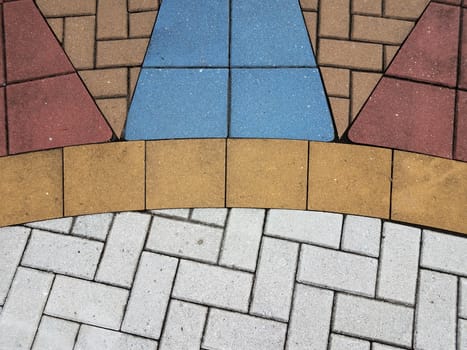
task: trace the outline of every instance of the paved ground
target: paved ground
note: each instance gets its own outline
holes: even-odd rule
[[[284,349],[385,349],[467,349],[467,245],[467,238],[382,221],[378,219],[319,212],[250,209],[189,209],[135,213],[105,214],[62,219],[0,229],[0,307],[0,349],[76,349]]]

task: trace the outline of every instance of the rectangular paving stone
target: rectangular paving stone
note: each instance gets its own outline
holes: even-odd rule
[[[189,209],[163,209],[159,210],[153,210],[149,211],[153,214],[166,216],[182,218],[187,219],[189,218],[191,210]]]
[[[127,290],[97,283],[64,276],[56,276],[45,310],[46,315],[54,316],[88,324],[114,329],[119,329],[123,316],[129,293]]]
[[[79,333],[74,350],[92,350],[96,349],[103,350],[125,350],[129,349],[146,350],[153,350],[157,348],[157,342],[149,339],[140,338],[132,335],[122,333],[100,328],[88,326],[89,325],[82,325]]]
[[[78,16],[76,17],[66,17],[65,22],[64,31],[65,35],[64,40],[64,47],[67,54],[76,69],[90,69],[94,68],[95,42],[95,24],[96,26],[95,16]]]
[[[307,211],[283,210],[269,210],[265,228],[265,233],[272,236],[294,240],[299,242],[316,244],[335,248],[339,248],[341,236],[343,216],[339,214]]]
[[[30,233],[30,229],[17,226],[19,227],[8,227],[0,228],[0,255],[2,263],[0,265],[0,305],[3,305],[9,290],[17,268],[19,264]]]
[[[467,279],[461,277],[460,282],[460,286],[459,291],[460,295],[459,300],[459,317],[461,317],[467,319]]]
[[[465,253],[467,250],[467,240],[462,237],[458,237],[444,233],[430,230],[423,230],[423,240],[421,256],[421,266],[441,271],[460,275],[467,276],[467,256]]]
[[[344,68],[363,69],[373,71],[379,71],[382,69],[383,53],[383,46],[379,44],[367,43],[342,40],[328,39],[321,39],[318,60],[319,64],[336,66]]]
[[[220,226],[225,226],[227,214],[228,214],[228,208],[197,208],[193,210],[191,218],[193,220],[199,221]]]
[[[99,0],[97,3],[97,27],[96,38],[97,40],[108,39],[125,39],[128,35],[128,25],[127,0]]]
[[[275,350],[283,349],[287,330],[286,324],[259,318],[253,316],[240,314],[216,309],[211,309],[208,318],[208,322],[202,347],[206,349],[223,349],[227,348],[232,349],[253,350],[262,349]]]
[[[352,3],[352,11],[353,13],[357,13],[375,15],[381,15],[382,13],[382,0],[353,0]]]
[[[429,348],[431,349],[456,350],[456,329],[457,307],[457,277],[426,270],[421,270],[415,327],[415,348],[424,349]]]
[[[147,208],[224,207],[225,199],[225,140],[219,139],[207,139],[205,140],[175,140],[147,142],[146,174],[147,186],[146,195]]]
[[[403,346],[410,347],[412,342],[412,334],[414,311],[410,308],[381,301],[367,299],[360,297],[338,294],[335,307],[335,316],[333,328],[336,331],[372,340],[378,340]]]
[[[458,331],[459,337],[459,347],[460,349],[464,349],[467,348],[467,320],[459,319]]]
[[[139,265],[123,322],[121,329],[126,332],[139,335],[150,338],[159,339],[160,337],[173,282],[178,264],[177,259],[156,254],[143,252]]]
[[[402,348],[390,346],[377,343],[373,343],[372,348],[372,350],[403,350]]]
[[[299,244],[276,239],[269,238],[265,237],[262,242],[259,263],[257,269],[252,301],[250,309],[250,313],[260,316],[288,322],[292,300],[295,277],[297,265],[297,260],[299,248]]]
[[[380,262],[378,280],[377,297],[391,301],[397,301],[413,305],[415,301],[416,286],[418,274],[418,267],[420,248],[421,230],[413,227],[405,226],[386,222],[383,227],[382,240],[382,250]]]
[[[243,269],[251,272],[255,271],[259,247],[261,239],[265,214],[265,210],[259,209],[252,209],[234,208],[230,210],[228,223],[225,229],[223,244],[219,261],[221,265]]]
[[[381,228],[382,224],[380,219],[349,215],[345,219],[343,227],[342,240],[342,249],[346,251],[353,252],[374,257],[379,257],[380,251]]]
[[[122,96],[126,96],[128,87],[128,70],[125,68],[113,68],[109,69],[103,69],[83,70],[78,73],[94,98],[100,98]]]
[[[297,280],[301,282],[310,283],[332,289],[350,292],[370,296],[374,296],[377,273],[377,267],[378,263],[376,259],[314,246],[308,245],[302,245],[299,265],[298,269]]]
[[[73,350],[75,341],[80,324],[47,316],[43,316],[33,345],[32,350]]]
[[[228,139],[227,144],[227,207],[236,207],[278,208],[299,209],[306,209],[306,190],[308,143],[304,141],[300,141],[237,139]]]
[[[369,341],[362,340],[354,338],[344,336],[336,334],[332,334],[331,339],[330,346],[330,350],[370,350],[371,345]]]
[[[145,208],[144,197],[144,184],[145,152],[144,142],[121,142],[71,147],[64,148],[64,164],[65,216],[72,216],[84,214],[132,210],[141,210]]]
[[[126,212],[118,214],[115,217],[112,228],[107,239],[105,248],[96,277],[96,281],[105,282],[119,286],[126,287],[131,287],[140,255],[142,251],[149,226],[151,216],[147,214]]]
[[[202,336],[207,315],[208,308],[203,306],[183,302],[176,300],[171,300],[167,317],[166,326],[159,345],[159,350],[185,349],[190,350],[200,349]]]
[[[93,279],[103,248],[103,243],[83,239],[75,237],[62,235],[34,229],[23,257],[22,264],[29,267],[36,268],[87,279]]]
[[[145,38],[138,38],[136,39],[108,40],[104,41],[97,41],[96,62],[96,67],[101,68],[105,67],[136,66],[141,65],[145,54],[149,39]]]
[[[159,0],[129,0],[128,3],[128,10],[131,11],[155,10],[159,8]]]
[[[221,267],[213,266],[185,260],[181,260],[172,294],[174,297],[207,305],[245,312],[247,311],[253,282],[253,275],[248,273],[233,270]]]
[[[426,5],[428,4],[429,0],[413,0],[409,2],[402,2],[402,3],[397,0],[384,0],[384,14],[387,16],[402,17],[404,18],[417,20],[422,13]]]
[[[138,12],[129,14],[129,37],[150,37],[155,21],[157,15],[157,11],[147,11],[145,12]]]
[[[464,216],[467,211],[467,173],[467,163],[398,151],[394,152],[394,165],[391,219],[406,222],[445,229],[457,232],[467,233],[467,221]]]
[[[0,196],[2,200],[0,203],[0,226],[6,226],[26,222],[30,222],[63,216],[63,205],[62,200],[63,196],[62,181],[62,154],[61,150],[50,150],[48,151],[37,152],[0,158]]]
[[[350,14],[350,1],[346,0],[321,0],[319,13],[320,17],[320,36],[325,37],[329,37],[347,39],[349,38]]]
[[[177,256],[190,258],[210,262],[217,262],[222,236],[222,229],[189,222],[182,222],[160,217],[154,217],[146,245],[146,249]]]
[[[112,213],[106,213],[102,214],[86,215],[76,217],[76,219],[72,229],[72,234],[75,235],[98,240],[105,241],[111,224],[114,216]]]
[[[349,97],[350,81],[350,70],[346,69],[333,68],[327,67],[322,67],[320,70],[325,83],[326,89],[327,94],[331,96],[344,97]]]
[[[73,222],[73,218],[69,217],[70,218],[63,218],[41,221],[34,222],[30,223],[27,223],[26,226],[30,227],[44,230],[48,231],[51,231],[68,234],[70,230]]]
[[[8,298],[3,308],[0,321],[0,349],[13,349],[17,350],[30,349],[39,323],[44,306],[46,302],[53,279],[53,275],[46,273],[19,267],[13,282],[11,288]]]
[[[308,286],[297,284],[295,290],[292,313],[288,331],[287,342],[287,350],[310,348],[318,350],[326,350],[328,345],[328,341],[333,303],[333,292]]]
[[[413,26],[413,22],[403,20],[370,16],[364,16],[354,15],[352,22],[352,40],[383,43],[399,45],[404,41]]]
[[[308,209],[337,212],[384,218],[389,218],[390,203],[391,150],[361,146],[339,144],[313,143],[310,146],[309,190],[308,195]]]
[[[44,16],[49,17],[75,16],[78,15],[90,15],[95,14],[96,6],[96,0],[76,0],[72,1],[54,0],[37,0],[37,4],[41,11]]]

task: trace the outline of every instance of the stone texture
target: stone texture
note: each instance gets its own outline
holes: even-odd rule
[[[331,96],[342,97],[350,97],[350,69],[333,68],[327,67],[322,67],[320,71],[324,80],[327,94]]]
[[[97,8],[97,27],[96,38],[97,40],[106,39],[125,39],[128,35],[128,28],[127,1],[125,0],[99,0]]]
[[[41,229],[44,230],[67,234],[70,232],[71,227],[73,223],[73,218],[69,217],[71,218],[62,218],[49,220],[39,221],[31,223],[26,224],[26,226],[33,228]]]
[[[357,216],[348,215],[345,219],[343,227],[342,238],[342,249],[344,250],[374,257],[379,257],[380,251],[381,228],[382,226],[380,219]]]
[[[370,350],[370,346],[371,346],[370,342],[354,338],[344,336],[335,334],[332,334],[331,339],[330,346],[330,350]]]
[[[94,64],[95,48],[94,42],[95,30],[95,16],[82,16],[78,17],[67,17],[64,21],[64,31],[66,35],[64,42],[64,48],[73,65],[77,69],[82,69],[93,68]]]
[[[96,5],[96,0],[77,0],[73,1],[53,0],[37,0],[37,4],[45,16],[51,16],[55,17],[59,16],[82,15],[87,15],[94,14]]]
[[[74,223],[71,233],[75,235],[98,240],[105,241],[107,237],[108,232],[113,219],[114,215],[109,213],[104,214],[86,215],[77,217]]]
[[[127,96],[127,87],[128,83],[127,76],[127,69],[123,68],[113,68],[109,69],[82,70],[78,73],[88,88],[94,98],[100,98],[122,96]]]
[[[34,343],[33,350],[73,350],[75,341],[79,328],[79,324],[68,321],[50,317],[48,316],[43,316]]]
[[[193,210],[191,220],[194,220],[223,227],[225,225],[228,209],[226,208],[197,208]]]
[[[412,28],[413,22],[407,21],[377,17],[354,15],[352,23],[353,27],[352,34],[352,39],[357,40],[373,42],[378,42],[390,44],[400,45],[404,40]]]
[[[347,39],[349,38],[350,9],[350,1],[346,0],[322,0],[320,3],[320,36],[325,37],[330,36],[328,37]]]
[[[139,66],[144,58],[148,42],[147,38],[142,38],[140,39],[127,39],[121,40],[101,41],[97,42],[96,67],[113,67],[126,65],[131,66]]]
[[[133,13],[129,15],[129,36],[133,38],[134,37],[149,37],[153,28],[154,23],[157,15],[157,11],[150,11],[146,12],[139,12]]]

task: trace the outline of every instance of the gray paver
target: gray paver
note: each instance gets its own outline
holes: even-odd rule
[[[459,317],[461,317],[467,319],[467,279],[461,277],[460,282],[460,289],[459,291],[460,295],[459,302],[460,300],[459,307]]]
[[[140,262],[122,326],[122,330],[135,334],[155,339],[159,339],[175,275],[177,267],[177,259],[156,254],[143,252]]]
[[[26,224],[26,226],[38,229],[63,233],[69,233],[72,225],[73,218],[72,217],[68,217],[66,218],[62,218],[42,221],[34,222]]]
[[[162,215],[187,219],[189,219],[190,209],[161,209],[159,210],[151,210],[151,213],[158,215]]]
[[[286,330],[286,325],[275,321],[267,320],[248,315],[240,314],[216,309],[212,309],[209,314],[205,337],[204,336],[203,348],[210,350],[210,349],[251,350],[266,349],[270,350],[283,349],[285,340]]]
[[[69,275],[90,279],[94,277],[97,266],[103,247],[103,243],[71,236],[67,236],[34,229],[32,232],[30,240],[23,257],[22,263],[23,265]]]
[[[298,281],[312,284],[332,289],[371,296],[374,296],[377,271],[377,260],[372,258],[357,255],[325,248],[308,245],[303,245],[301,250],[300,261],[298,271]]]
[[[458,348],[461,350],[467,349],[467,320],[459,319],[458,330],[458,334],[459,334],[458,338],[459,342]]]
[[[265,210],[261,209],[249,209],[235,208],[230,211],[229,221],[225,231],[223,245],[220,260],[221,265],[240,268],[249,271],[255,271],[257,259],[262,233],[265,214]]]
[[[402,348],[391,346],[385,345],[378,343],[373,343],[372,346],[372,350],[405,350]]]
[[[79,324],[72,322],[45,316],[43,316],[38,331],[32,350],[73,350],[76,337],[79,328]]]
[[[250,313],[265,317],[272,318],[288,322],[292,298],[296,271],[299,246],[297,243],[293,243],[278,239],[274,239],[265,237],[263,240],[258,268],[256,273],[256,277]]]
[[[385,223],[383,229],[382,254],[380,260],[380,266],[377,295],[380,298],[407,303],[411,305],[415,304],[415,296],[418,270],[421,230],[416,228],[390,223]]]
[[[392,304],[388,302],[373,300],[350,295],[338,294],[335,309],[334,330],[340,332],[365,338],[404,346],[411,346],[412,339],[413,317],[413,309],[406,307]]]
[[[115,329],[119,328],[128,296],[128,290],[64,276],[57,276],[51,291],[50,296],[45,309],[46,314],[84,323]]]
[[[147,244],[147,248],[151,250],[176,256],[192,258],[209,262],[217,262],[223,231],[221,228],[216,228],[188,222],[181,222],[159,217],[154,217]]]
[[[76,219],[72,229],[72,234],[85,237],[104,241],[106,238],[113,218],[114,214],[110,213],[101,214],[78,216]]]
[[[343,215],[339,214],[319,212],[292,210],[271,210],[268,215],[265,232],[269,235],[291,239],[306,243],[312,243],[335,248],[339,248],[342,228]]]
[[[244,312],[248,310],[248,304],[253,281],[253,275],[249,273],[233,270],[221,267],[208,265],[190,261],[182,260],[179,267],[172,296],[185,300],[197,302],[205,304]]]
[[[362,340],[336,334],[332,334],[330,346],[330,350],[370,350],[371,344],[369,341]]]
[[[46,302],[53,279],[53,275],[47,273],[19,267],[17,272],[13,281],[9,295],[4,306],[0,320],[0,349],[5,350],[14,350],[30,349],[39,323],[44,306]]]
[[[347,215],[344,221],[343,227],[342,248],[344,250],[374,257],[378,257],[380,248],[381,226],[381,220],[379,219],[359,216]]]
[[[327,348],[330,327],[333,298],[333,292],[308,286],[297,284],[295,289],[295,293],[291,318],[289,326],[286,350],[305,349],[326,350]]]
[[[194,220],[203,222],[220,226],[224,226],[226,219],[228,211],[226,208],[199,208],[193,210],[191,219]]]
[[[30,229],[18,226],[14,226],[12,227],[8,227],[0,228],[0,305],[3,305],[14,276],[17,267],[20,262],[30,231]]]
[[[456,346],[456,336],[457,278],[453,276],[431,271],[421,270],[420,277],[419,293],[417,307],[415,337],[415,346],[417,349],[450,350],[454,350]]]
[[[165,329],[160,342],[159,350],[174,350],[178,349],[183,350],[197,350],[200,348],[202,335],[207,314],[207,307],[188,303],[176,300],[172,300],[169,307]]]
[[[100,265],[96,276],[96,280],[126,287],[130,287],[132,283],[140,255],[141,254],[151,218],[150,215],[138,213],[121,213],[116,215],[112,228],[110,232]]]
[[[85,325],[83,325],[80,330],[75,348],[75,350],[151,350],[157,350],[157,342],[155,341],[117,332]]]
[[[441,271],[467,276],[467,239],[433,231],[427,230],[423,230],[423,243],[421,261],[421,266]]]

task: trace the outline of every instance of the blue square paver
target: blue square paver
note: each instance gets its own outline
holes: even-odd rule
[[[187,138],[223,138],[227,136],[227,99],[228,69],[151,69],[143,68],[140,75],[134,97],[129,111],[125,133],[125,139],[130,140],[166,139]]]
[[[298,66],[315,67],[316,65],[310,41],[298,0],[270,0],[266,3],[262,1],[248,0],[232,0],[232,8],[231,19],[232,23],[231,42],[231,67],[261,67]]]
[[[143,67],[228,67],[229,25],[229,0],[164,0],[161,5],[155,26],[144,62]]]
[[[264,138],[297,139],[320,141],[332,141],[335,137],[334,126],[318,69],[314,68],[273,68],[271,69],[232,69],[231,108],[230,137],[249,138]]]

